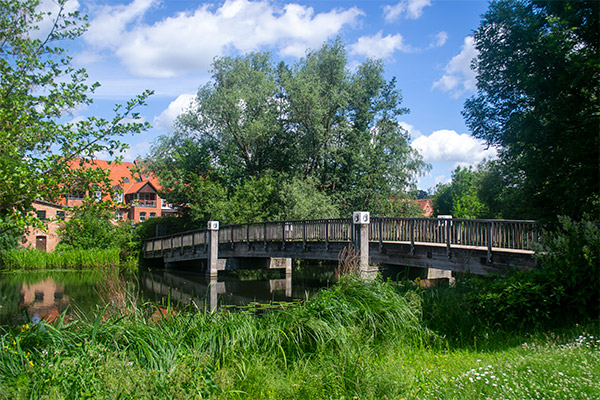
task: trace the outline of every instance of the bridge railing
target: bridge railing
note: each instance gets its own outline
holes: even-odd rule
[[[456,245],[486,247],[490,252],[494,248],[518,250],[532,250],[538,239],[535,221],[525,220],[484,220],[462,219],[372,217],[369,226],[369,241],[379,242],[381,247],[386,242],[409,242],[413,247],[415,243],[426,243],[446,245],[449,249]],[[320,241],[324,242],[337,241],[351,242],[355,237],[351,218],[335,219],[298,220],[227,225],[219,229],[219,243],[270,242],[309,242]],[[149,239],[144,243],[144,252],[151,252],[180,249],[191,247],[195,249],[202,245],[205,250],[208,243],[208,230],[202,229]]]
[[[220,228],[219,233],[219,243],[262,242],[270,242],[301,241],[305,242],[314,241],[350,241],[352,237],[352,220],[349,218],[345,219],[331,219],[299,220],[256,223],[251,223],[227,225]]]
[[[535,221],[525,220],[491,220],[424,218],[402,218],[372,217],[370,225],[370,241],[389,242],[432,243],[450,245],[458,245],[509,249],[518,250],[532,250],[538,239]]]

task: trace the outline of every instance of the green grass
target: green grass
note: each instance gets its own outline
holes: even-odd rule
[[[600,348],[598,323],[561,330],[554,333],[514,334],[509,338],[495,337],[486,341],[484,334],[476,345],[465,346],[450,341],[429,329],[423,317],[422,295],[415,291],[401,292],[393,283],[363,282],[353,278],[343,278],[339,284],[309,300],[279,310],[258,315],[251,312],[169,312],[157,321],[149,316],[155,308],[149,304],[127,310],[101,309],[92,319],[69,322],[61,319],[50,325],[22,326],[0,335],[0,398],[53,398],[294,399],[478,399],[483,398],[506,399],[540,398],[549,399],[600,398]]]
[[[115,266],[120,265],[119,253],[119,249],[70,250],[50,252],[44,252],[33,249],[15,249],[2,252],[0,259],[0,267],[7,269],[24,269],[28,270],[45,269],[76,269]]]

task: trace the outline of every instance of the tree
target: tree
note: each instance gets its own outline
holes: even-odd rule
[[[598,215],[596,203],[600,192],[599,157],[600,95],[599,90],[600,68],[599,55],[600,34],[599,29],[600,1],[563,1],[557,2],[504,0],[492,2],[474,36],[478,56],[473,66],[477,74],[477,94],[466,101],[463,114],[474,136],[498,148],[504,168],[526,207],[521,217],[552,220],[560,213],[579,219],[586,211]]]
[[[87,85],[87,71],[74,68],[66,50],[57,45],[62,42],[76,39],[86,30],[85,18],[77,12],[66,13],[64,7],[67,0],[58,0],[56,14],[44,13],[37,10],[39,0],[0,0],[0,183],[0,226],[3,231],[17,232],[29,226],[43,227],[33,211],[32,201],[39,199],[55,201],[62,193],[88,189],[92,184],[104,192],[112,191],[106,172],[100,169],[76,168],[78,158],[80,168],[99,151],[106,151],[112,155],[127,147],[117,139],[125,134],[139,132],[149,127],[149,123],[140,123],[135,108],[144,104],[150,91],[145,92],[123,106],[117,104],[114,117],[110,120],[92,117],[75,122],[63,122],[71,110],[92,103],[91,95],[100,84]],[[42,31],[37,24],[48,18],[52,23],[49,32]]]
[[[165,187],[176,187],[165,194],[166,198],[194,211],[195,216],[205,220],[220,214],[232,222],[304,215],[311,210],[322,216],[325,211],[339,216],[363,208],[377,213],[377,207],[387,199],[399,196],[414,185],[414,179],[426,165],[408,143],[408,134],[399,126],[397,118],[407,111],[400,106],[401,96],[394,80],[386,81],[383,76],[383,64],[379,61],[365,61],[353,74],[349,71],[344,47],[338,39],[307,55],[291,67],[282,62],[275,66],[269,54],[255,53],[234,58],[226,57],[216,59],[213,65],[211,82],[201,87],[191,109],[179,117],[174,135],[159,138],[148,159]],[[228,214],[215,209],[214,204],[221,206],[224,200],[229,201]],[[220,198],[207,198],[202,188],[211,188]],[[300,196],[303,189],[312,196]],[[194,193],[203,192],[203,199]]]
[[[480,218],[489,217],[488,211],[486,206],[479,197],[479,191],[481,184],[482,172],[471,167],[467,168],[463,168],[459,166],[452,173],[452,179],[451,183],[438,185],[434,199],[434,209],[437,215],[451,215],[456,218]]]
[[[93,249],[103,249],[114,248],[125,249],[131,241],[132,235],[132,224],[124,222],[118,225],[114,225],[111,221],[113,214],[101,204],[96,203],[94,200],[90,199],[79,207],[74,209],[71,218],[64,223],[60,230],[61,238],[59,243],[56,249],[82,249],[86,250]]]

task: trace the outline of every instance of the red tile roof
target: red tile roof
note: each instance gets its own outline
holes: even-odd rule
[[[90,168],[94,169],[99,168],[109,171],[109,178],[113,187],[118,186],[123,190],[123,194],[136,193],[149,182],[153,187],[157,191],[161,189],[158,179],[153,173],[140,172],[142,166],[134,162],[123,162],[119,164],[103,160],[92,160],[84,164],[84,168]],[[79,158],[72,161],[75,168],[79,168]],[[132,172],[135,168],[139,171]]]

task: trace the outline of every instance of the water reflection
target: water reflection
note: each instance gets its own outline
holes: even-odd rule
[[[91,316],[98,308],[102,309],[107,302],[115,305],[116,300],[132,292],[141,303],[149,302],[165,306],[169,300],[174,307],[187,307],[191,304],[201,310],[212,311],[221,306],[243,306],[253,303],[270,304],[308,298],[320,289],[331,285],[334,280],[333,266],[322,264],[295,266],[292,274],[287,274],[282,270],[244,270],[225,273],[216,280],[207,279],[206,274],[189,271],[154,269],[140,269],[139,276],[114,283],[114,274],[107,274],[102,271],[69,271],[0,273],[0,325],[14,325],[34,322],[40,319],[53,320],[66,310],[69,319]],[[131,303],[123,302],[123,307],[131,307]]]
[[[64,295],[64,285],[57,284],[53,279],[49,278],[41,282],[31,284],[23,283],[20,292],[20,296],[19,311],[26,311],[30,316],[32,322],[36,322],[42,320],[52,321],[58,317],[66,308],[70,302],[70,297]]]
[[[163,270],[147,270],[140,273],[142,289],[146,292],[144,297],[153,297],[157,303],[164,302],[167,297],[173,302],[185,305],[192,304],[201,309],[212,311],[216,310],[219,305],[232,305],[243,306],[253,302],[268,303],[286,301],[291,301],[295,298],[293,288],[293,274],[282,274],[284,277],[268,279],[243,280],[238,276],[225,276],[218,279],[211,279],[203,273],[193,273],[181,271]]]

